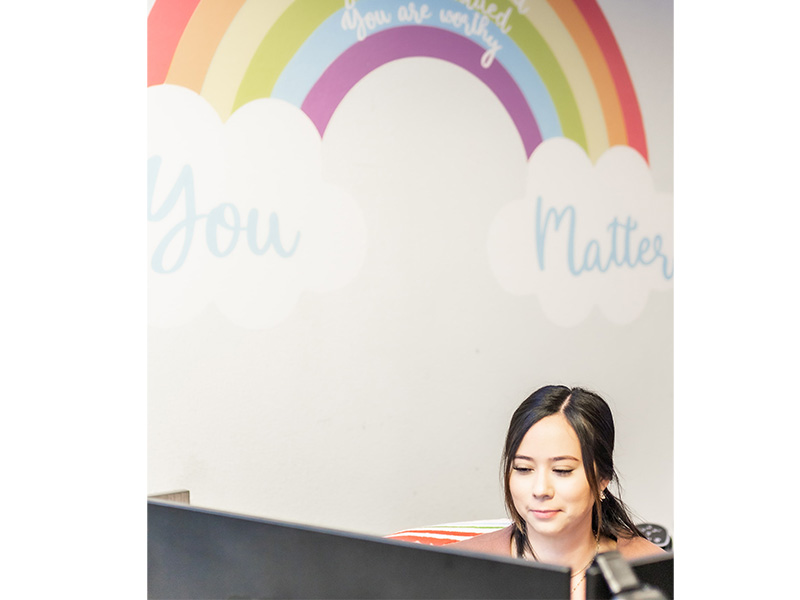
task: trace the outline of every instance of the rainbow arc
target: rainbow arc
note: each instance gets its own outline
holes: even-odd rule
[[[593,161],[612,145],[628,145],[649,159],[640,107],[628,70],[611,28],[595,0],[527,0],[523,3],[493,0],[499,11],[510,11],[503,28],[491,22],[483,26],[484,36],[473,35],[463,24],[444,22],[438,17],[448,11],[474,14],[464,4],[479,6],[488,3],[435,0],[414,3],[417,8],[427,4],[432,17],[421,23],[399,21],[396,9],[409,3],[390,0],[354,0],[348,4],[362,15],[381,13],[393,15],[390,21],[375,25],[362,40],[342,23],[346,9],[344,0],[156,0],[148,17],[148,85],[172,84],[192,89],[206,99],[224,120],[244,104],[259,98],[279,98],[294,104],[310,117],[322,136],[338,104],[358,81],[383,64],[407,57],[434,57],[464,68],[488,86],[507,110],[518,131],[528,157],[545,138],[566,137],[581,145]],[[493,43],[500,45],[487,68],[481,65]]]

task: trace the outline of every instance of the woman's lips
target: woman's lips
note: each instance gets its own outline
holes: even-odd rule
[[[556,510],[534,510],[536,509],[530,511],[536,518],[544,520],[551,519],[560,511]]]

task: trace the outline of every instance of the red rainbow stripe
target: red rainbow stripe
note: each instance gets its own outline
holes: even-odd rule
[[[149,13],[147,23],[148,47],[147,68],[148,86],[160,84],[165,81],[172,59],[181,37],[198,5],[201,0],[173,0],[169,2],[156,2]]]
[[[581,12],[600,46],[609,68],[618,96],[623,115],[627,137],[627,144],[635,149],[649,162],[646,140],[643,125],[643,121],[640,108],[629,72],[616,39],[596,0],[573,0]]]

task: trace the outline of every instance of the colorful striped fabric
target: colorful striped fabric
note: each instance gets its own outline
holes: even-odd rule
[[[449,523],[420,528],[403,530],[384,537],[397,540],[436,546],[442,546],[504,528],[510,524],[510,519],[493,519],[489,520]]]

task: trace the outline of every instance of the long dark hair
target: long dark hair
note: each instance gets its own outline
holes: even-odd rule
[[[613,454],[615,435],[614,421],[609,406],[599,395],[585,389],[551,385],[540,388],[532,394],[517,408],[511,419],[502,456],[502,473],[506,508],[515,525],[513,537],[518,557],[522,557],[526,548],[533,554],[533,550],[528,540],[525,520],[516,510],[510,490],[509,482],[514,458],[524,436],[532,426],[545,417],[559,413],[563,414],[577,435],[580,445],[586,476],[594,498],[594,507],[592,519],[592,532],[597,536],[605,536],[614,540],[643,535],[633,522],[624,503],[607,488],[603,501],[600,496],[599,482],[605,480],[619,484],[613,461]]]

